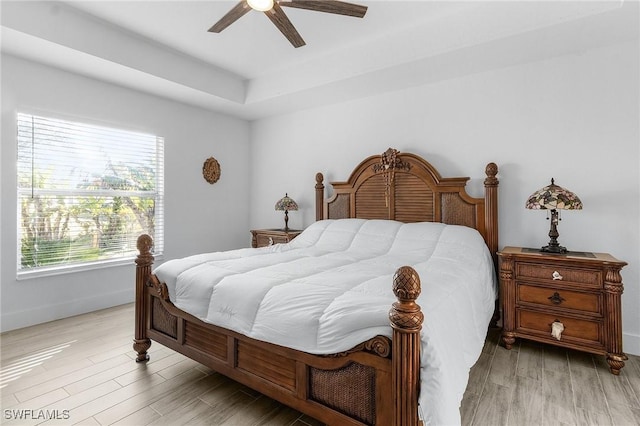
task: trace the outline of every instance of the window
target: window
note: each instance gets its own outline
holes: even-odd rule
[[[163,251],[163,189],[164,141],[161,137],[51,118],[19,113],[17,118],[18,186],[18,276],[42,273],[56,273],[71,269],[101,266],[125,259],[132,259],[136,254],[136,240],[140,234],[147,233],[153,236],[156,256]]]

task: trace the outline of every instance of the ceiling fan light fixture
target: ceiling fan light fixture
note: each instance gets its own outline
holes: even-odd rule
[[[247,0],[248,5],[253,9],[259,11],[264,12],[268,11],[272,9],[274,5],[274,0]]]
[[[295,48],[304,46],[305,42],[289,19],[281,6],[354,17],[360,18],[364,17],[368,7],[338,0],[325,1],[317,0],[240,0],[237,4],[211,27],[208,31],[214,33],[219,33],[232,24],[251,10],[262,11]]]

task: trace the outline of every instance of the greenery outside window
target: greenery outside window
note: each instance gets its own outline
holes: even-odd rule
[[[103,266],[135,257],[137,236],[148,232],[154,239],[154,251],[157,256],[163,251],[164,205],[164,142],[163,137],[20,113],[17,117],[18,239],[18,277]]]

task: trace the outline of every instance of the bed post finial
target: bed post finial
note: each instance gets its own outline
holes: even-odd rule
[[[315,187],[316,195],[316,221],[324,219],[324,186],[323,182],[324,178],[323,174],[319,172],[315,175],[316,183]]]
[[[136,266],[136,292],[135,315],[135,331],[133,348],[137,353],[136,362],[143,362],[149,359],[147,352],[151,345],[151,341],[146,334],[146,316],[147,318],[145,299],[145,286],[150,275],[154,259],[151,250],[153,246],[153,241],[151,236],[145,234],[138,236],[137,243],[137,247],[139,254],[135,260]]]
[[[498,179],[496,178],[498,171],[498,167],[496,163],[491,162],[489,163],[488,163],[485,169],[485,172],[487,176],[487,179],[485,180],[485,184],[489,182],[486,181],[492,181],[490,182],[496,185],[498,184]]]
[[[393,305],[389,313],[393,334],[392,376],[394,408],[394,425],[411,426],[418,426],[418,405],[420,369],[420,333],[424,317],[419,305],[415,302],[421,291],[420,279],[418,274],[411,266],[402,266],[396,272],[393,279],[393,291],[398,299]]]

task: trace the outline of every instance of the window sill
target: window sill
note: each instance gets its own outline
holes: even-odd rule
[[[135,267],[135,262],[136,256],[132,256],[130,257],[111,260],[106,260],[90,263],[86,263],[78,265],[56,266],[48,268],[40,268],[36,270],[28,271],[18,271],[16,275],[16,280],[20,281],[44,277],[90,271],[100,269],[122,266],[126,265]],[[162,254],[154,255],[155,261],[161,261],[163,258]]]

